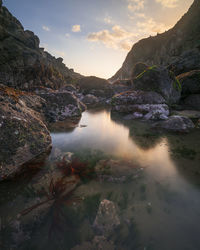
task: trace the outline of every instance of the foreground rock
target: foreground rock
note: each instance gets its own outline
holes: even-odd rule
[[[116,227],[120,225],[120,221],[118,216],[117,213],[115,205],[112,201],[106,200],[101,201],[93,226],[96,228],[97,232],[98,231],[105,235],[107,235],[113,231]]]
[[[51,146],[51,139],[50,134],[44,122],[42,117],[36,110],[41,108],[41,106],[44,101],[40,97],[33,95],[28,95],[23,92],[13,90],[9,88],[5,88],[1,86],[0,91],[0,178],[1,180],[14,175],[20,171],[19,166],[30,160],[34,158],[40,154],[48,150]],[[31,106],[34,102],[35,111]]]
[[[157,128],[159,128],[174,132],[188,132],[195,127],[193,123],[189,118],[181,116],[170,116],[168,120],[164,121],[158,122],[152,127]]]

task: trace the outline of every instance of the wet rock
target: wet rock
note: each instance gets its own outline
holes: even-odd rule
[[[96,230],[100,232],[104,235],[106,235],[112,232],[116,227],[120,225],[120,222],[115,205],[113,202],[105,199],[106,200],[101,201],[96,217],[93,225]]]
[[[81,99],[82,102],[87,105],[94,105],[98,103],[99,101],[99,100],[96,96],[89,94],[87,94],[87,95],[82,98],[84,99]]]
[[[127,105],[129,106],[121,105],[116,105],[113,109],[112,107],[112,111],[116,111],[122,113],[133,113],[132,115],[132,119],[135,118],[135,119],[142,118],[146,119],[147,120],[166,120],[169,114],[169,107],[165,104],[146,104],[138,105],[140,104],[136,104],[134,105]],[[128,118],[130,118],[129,116]]]
[[[192,94],[194,95],[190,95],[186,98],[185,98],[183,102],[186,107],[193,109],[200,110],[200,94]]]
[[[72,93],[65,91],[67,92],[56,92],[44,94],[40,94],[41,97],[46,100],[46,103],[45,112],[47,116],[47,120],[51,122],[62,121],[70,117],[77,117],[81,116],[81,112],[85,110],[85,105],[80,102]]]
[[[194,70],[177,76],[177,78],[180,82],[182,87],[182,97],[189,96],[187,95],[194,94],[200,94],[200,70]]]
[[[173,74],[172,74],[165,68],[164,67],[152,66],[147,69],[133,80],[133,88],[136,90],[150,91],[154,91],[162,95],[168,103],[172,104],[173,103],[177,103],[179,100],[181,95],[181,90],[179,85],[176,79]]]
[[[151,91],[128,91],[116,95],[112,98],[112,102],[113,106],[120,105],[124,105],[141,104],[162,104],[166,103],[165,99],[159,94],[155,92]]]
[[[175,110],[177,111],[173,111],[173,115],[183,116],[191,119],[195,119],[200,118],[200,111],[194,110],[183,110],[179,111]]]
[[[170,116],[168,120],[156,123],[153,127],[155,128],[159,128],[174,132],[188,132],[195,127],[193,123],[189,118],[181,116]]]
[[[30,160],[42,153],[48,151],[51,146],[51,139],[50,134],[46,126],[40,113],[36,111],[40,106],[39,100],[41,99],[34,95],[26,96],[26,93],[18,91],[18,92],[13,89],[9,88],[5,88],[1,87],[0,90],[0,157],[0,179],[4,179],[13,176],[21,170],[20,166]],[[30,107],[34,105],[34,102],[36,106],[35,110]],[[26,105],[26,100],[28,101]]]

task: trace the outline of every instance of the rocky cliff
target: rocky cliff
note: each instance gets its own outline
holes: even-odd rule
[[[57,89],[68,83],[73,83],[73,81],[81,77],[81,75],[66,67],[62,58],[56,58],[44,51],[44,49],[39,47],[40,39],[32,32],[24,29],[21,23],[8,11],[6,7],[2,6],[2,0],[0,2],[0,55],[1,53],[0,62],[0,82],[8,86],[24,90],[32,90],[39,86]]]
[[[166,32],[153,37],[145,38],[134,44],[131,50],[128,54],[121,68],[110,80],[113,81],[120,79],[125,79],[130,78],[132,70],[134,65],[139,62],[143,62],[149,65],[162,65],[167,66],[171,64],[175,60],[183,53],[187,51],[196,49],[196,51],[200,49],[200,0],[194,0],[193,4],[188,11],[177,23],[173,28]]]

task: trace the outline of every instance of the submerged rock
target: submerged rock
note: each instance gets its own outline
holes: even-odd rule
[[[50,134],[43,120],[43,117],[36,110],[39,109],[41,104],[40,101],[43,102],[40,97],[33,95],[27,95],[26,93],[9,88],[1,87],[0,90],[0,159],[0,180],[10,177],[14,175],[20,171],[20,166],[30,160],[34,158],[40,154],[47,151],[51,146],[51,139]],[[35,111],[32,107],[35,103]]]
[[[116,227],[120,225],[120,221],[118,216],[117,213],[115,205],[113,202],[105,199],[106,200],[101,201],[96,217],[93,225],[95,229],[96,229],[103,234],[106,235],[112,232]]]
[[[181,116],[170,116],[168,120],[160,122],[158,122],[152,126],[155,128],[158,128],[165,129],[169,131],[178,132],[188,132],[195,127],[193,123],[189,118]]]
[[[87,94],[87,95],[82,98],[84,99],[81,99],[82,102],[87,105],[96,105],[99,101],[99,99],[95,96],[91,94]]]

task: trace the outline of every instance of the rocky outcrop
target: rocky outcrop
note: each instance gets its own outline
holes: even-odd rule
[[[168,120],[164,121],[158,122],[152,127],[157,128],[159,128],[174,132],[178,132],[182,133],[184,132],[188,132],[195,127],[193,123],[189,118],[181,116],[170,116]]]
[[[139,62],[143,62],[148,65],[162,65],[167,66],[173,63],[174,65],[174,61],[184,53],[192,49],[197,48],[199,51],[200,41],[200,24],[199,20],[200,10],[200,0],[194,0],[194,1],[188,12],[181,18],[173,28],[168,31],[158,35],[141,40],[135,44],[133,46],[131,50],[128,54],[121,68],[110,80],[114,81],[118,79],[129,79],[131,76],[132,70],[135,64]],[[183,72],[179,70],[174,71],[179,74],[189,71],[184,69]],[[197,59],[198,63],[200,61],[197,55],[195,60],[192,58],[191,62],[193,62]],[[179,69],[181,67],[175,66]],[[196,69],[196,67],[189,69]]]
[[[177,80],[174,76],[172,72],[168,71],[165,67],[151,66],[153,67],[149,67],[135,78],[133,80],[133,89],[138,90],[150,91],[154,91],[162,95],[169,104],[173,103],[177,103],[179,101],[181,94],[181,86]]]
[[[9,88],[5,88],[2,84],[0,87],[0,180],[10,177],[16,174],[20,171],[20,166],[30,160],[31,160],[40,154],[47,151],[51,146],[51,139],[50,134],[44,122],[44,117],[36,111],[41,109],[44,103],[44,100],[38,96],[29,94]]]
[[[42,48],[39,47],[39,38],[32,32],[24,29],[20,22],[8,11],[6,7],[0,7],[0,51],[1,55],[0,60],[0,82],[8,86],[9,86],[24,90],[34,90],[36,87],[41,86],[57,89],[68,83],[72,83],[81,77],[81,76],[65,66],[62,58],[56,58],[52,56]]]

